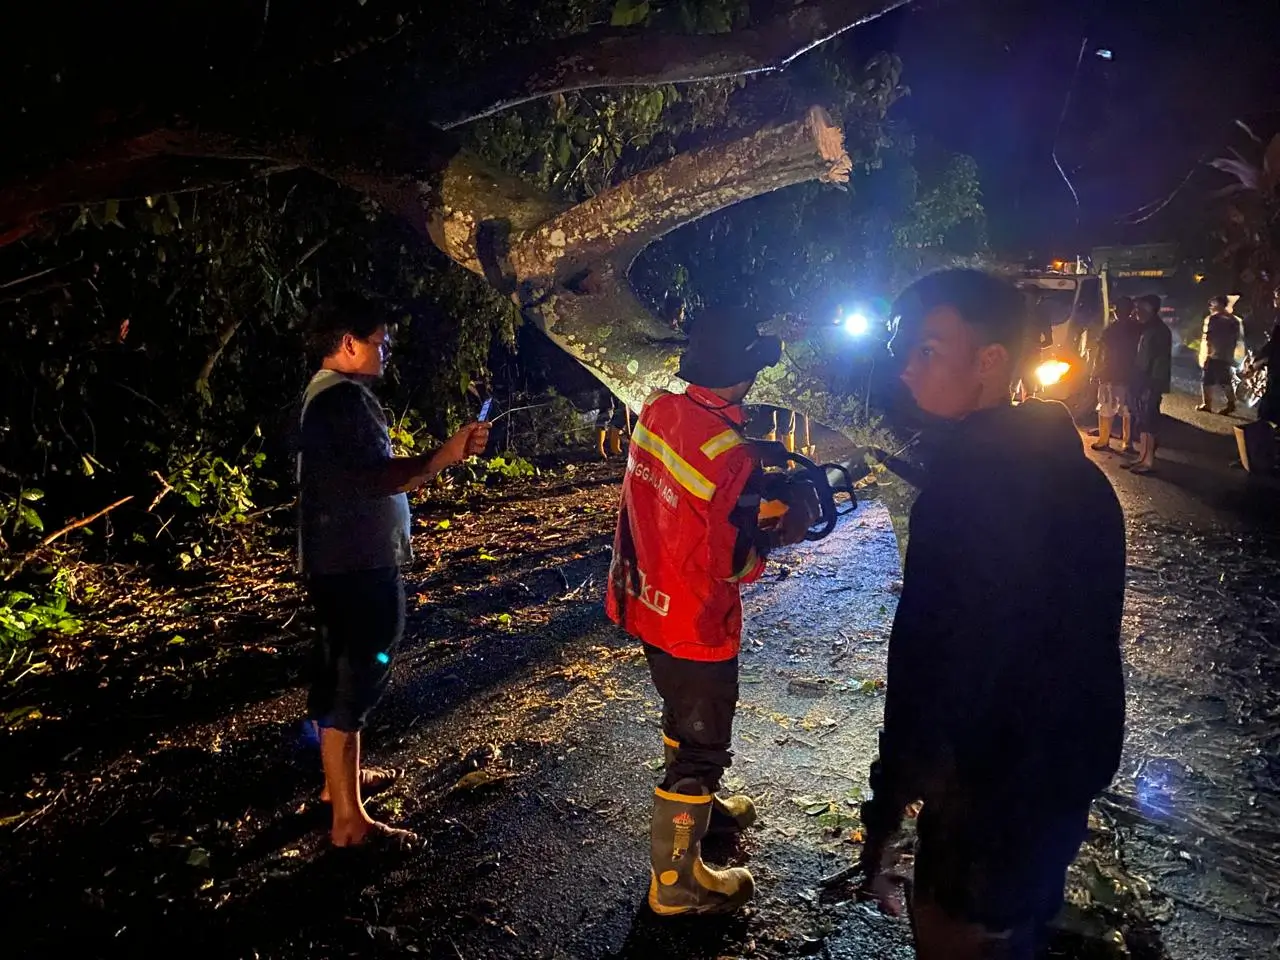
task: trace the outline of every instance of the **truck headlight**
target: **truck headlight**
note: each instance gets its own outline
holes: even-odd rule
[[[1071,368],[1070,363],[1055,359],[1043,362],[1035,370],[1036,377],[1042,386],[1051,386],[1061,381]]]

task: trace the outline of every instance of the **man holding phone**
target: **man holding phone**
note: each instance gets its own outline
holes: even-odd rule
[[[391,339],[384,316],[367,301],[348,297],[325,305],[312,316],[309,344],[321,363],[303,395],[297,475],[299,486],[299,567],[319,621],[307,713],[318,727],[325,783],[322,799],[332,805],[331,841],[336,848],[366,847],[378,843],[404,844],[415,840],[414,834],[374,821],[363,807],[362,792],[385,786],[395,774],[360,767],[360,730],[385,688],[405,623],[405,594],[399,568],[411,558],[408,494],[446,468],[485,450],[490,425],[482,421],[466,426],[435,451],[412,457],[393,457],[385,416],[370,386],[383,374]]]

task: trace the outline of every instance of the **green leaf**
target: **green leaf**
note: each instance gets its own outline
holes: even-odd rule
[[[481,561],[492,562],[497,562],[498,558],[494,556],[490,555],[486,553],[482,553],[478,556]]]
[[[30,502],[39,502],[45,495],[42,490],[35,488],[29,488],[23,490],[20,495],[22,500]]]
[[[451,525],[451,520],[445,519],[436,523],[434,527],[435,531],[445,531],[449,529]]]
[[[38,532],[43,532],[44,526],[42,519],[36,511],[25,505],[21,505],[19,511],[19,515],[23,524]]]
[[[648,0],[618,0],[614,7],[611,19],[611,25],[617,27],[635,26],[644,23],[648,18],[650,11],[650,5]]]

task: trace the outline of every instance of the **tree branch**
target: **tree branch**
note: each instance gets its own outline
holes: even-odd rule
[[[757,28],[722,34],[672,34],[632,29],[601,28],[567,39],[554,46],[532,45],[506,51],[479,67],[466,81],[441,90],[427,116],[442,128],[449,129],[552,94],[595,88],[684,83],[776,71],[820,44],[903,5],[909,0],[804,0]]]
[[[15,183],[0,187],[0,246],[22,237],[39,218],[63,208],[115,199],[123,200],[229,182],[251,176],[264,165],[280,166],[268,157],[244,150],[234,139],[166,127],[103,144],[48,171],[31,174]]]
[[[736,141],[682,155],[638,175],[542,223],[513,246],[510,259],[516,276],[522,280],[566,280],[589,264],[605,258],[631,260],[650,243],[677,228],[736,203],[772,191],[811,180],[847,183],[852,167],[841,132],[824,109],[813,106],[804,120],[765,128]]]
[[[40,540],[36,545],[16,558],[12,567],[3,571],[3,576],[11,578],[15,576],[24,569],[27,563],[41,551],[67,534],[84,527],[134,499],[133,494],[120,499],[93,513],[70,523]]]

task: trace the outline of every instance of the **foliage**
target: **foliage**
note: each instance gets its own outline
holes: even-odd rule
[[[36,488],[21,488],[15,495],[0,491],[0,550],[9,550],[9,540],[21,536],[24,532],[41,533],[44,529],[44,522],[34,505],[44,498],[44,492]]]
[[[15,589],[0,590],[0,676],[30,665],[32,652],[28,646],[29,642],[45,632],[57,632],[65,635],[79,632],[83,625],[68,609],[70,595],[63,577],[55,577],[45,585],[33,587],[35,591]]]
[[[509,456],[496,456],[488,459],[472,458],[453,471],[452,476],[446,483],[456,482],[465,485],[500,485],[506,482],[539,476],[539,469],[523,457],[511,455]]]
[[[1280,133],[1265,143],[1251,130],[1241,125],[1252,141],[1249,155],[1233,149],[1233,156],[1213,160],[1209,165],[1231,177],[1235,182],[1215,193],[1214,197],[1220,204],[1219,219],[1215,232],[1219,245],[1218,258],[1239,281],[1247,303],[1255,310],[1269,306],[1271,289],[1280,281]]]
[[[529,461],[520,456],[508,457],[497,456],[489,459],[484,465],[488,477],[500,477],[508,480],[519,479],[536,476],[539,471]]]
[[[438,445],[438,441],[427,432],[426,425],[416,410],[407,407],[401,414],[388,416],[388,431],[392,446],[392,455],[397,456],[412,456],[420,454]]]
[[[557,453],[581,444],[585,433],[590,427],[584,425],[583,416],[569,399],[551,388],[542,396],[519,394],[512,398],[512,413],[499,424],[500,434],[495,444],[509,453],[518,451],[531,456]]]

